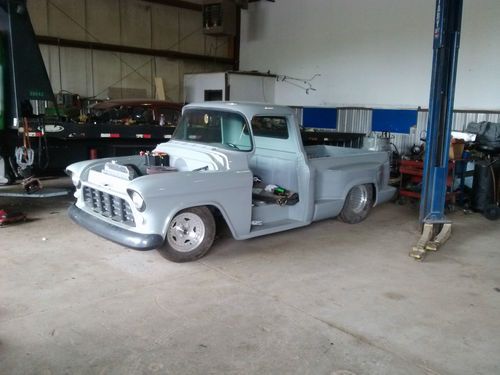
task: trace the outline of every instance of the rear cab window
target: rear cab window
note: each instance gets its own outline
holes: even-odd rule
[[[252,127],[253,135],[257,137],[264,137],[282,139],[288,139],[289,137],[287,121],[287,117],[277,116],[255,116],[252,120]]]

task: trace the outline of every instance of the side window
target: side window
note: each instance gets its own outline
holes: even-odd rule
[[[143,123],[146,121],[147,113],[148,109],[145,108],[140,106],[136,106],[138,107],[132,107],[130,111],[132,119],[138,123]]]
[[[284,139],[288,139],[289,136],[288,131],[287,121],[286,117],[270,116],[255,116],[252,120],[252,128],[254,136],[266,137],[273,138]]]
[[[180,111],[177,111],[177,110],[164,107],[159,107],[161,108],[157,108],[158,117],[155,121],[160,122],[161,115],[163,115],[164,119],[164,125],[169,126],[176,126],[180,115]]]

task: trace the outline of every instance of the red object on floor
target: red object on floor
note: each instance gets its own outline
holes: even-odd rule
[[[0,209],[0,225],[3,225],[16,222],[25,220],[26,219],[26,215],[22,213],[18,212],[9,213],[6,211],[2,209]]]

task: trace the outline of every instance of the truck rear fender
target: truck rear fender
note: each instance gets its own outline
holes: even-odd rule
[[[369,163],[349,164],[331,168],[322,171],[318,171],[317,178],[316,195],[317,199],[338,199],[345,200],[350,190],[355,186],[365,184],[373,184],[375,194],[377,194],[379,186],[377,177],[380,173],[381,163]]]
[[[344,201],[346,199],[349,192],[352,188],[358,185],[360,185],[369,184],[373,186],[373,197],[374,207],[376,204],[376,202],[378,194],[378,187],[376,181],[373,179],[361,179],[357,180],[354,180],[346,186],[345,190],[344,191],[343,197]]]
[[[338,171],[342,174],[346,173],[344,174],[345,182],[346,180],[342,194],[342,199],[345,200],[351,189],[357,185],[370,184],[373,186],[374,200],[372,201],[376,202],[378,191],[379,185],[377,176],[379,175],[382,167],[383,166],[379,164],[375,165],[371,163],[368,163],[364,166],[359,166],[354,169],[350,168],[343,171]]]
[[[373,187],[373,198],[374,206],[376,206],[378,202],[378,196],[379,190],[387,185],[389,177],[389,166],[388,162],[381,164],[367,163],[363,169],[363,167],[359,168],[353,173],[352,178],[349,178],[349,182],[345,186],[343,194],[343,199],[346,199],[347,195],[351,189],[355,186],[365,184],[371,184]]]

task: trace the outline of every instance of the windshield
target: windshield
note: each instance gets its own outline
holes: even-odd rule
[[[252,150],[252,142],[248,125],[244,117],[236,113],[215,110],[195,109],[189,109],[184,112],[172,138],[176,140],[189,141],[213,145],[219,147],[242,151],[248,151]]]

